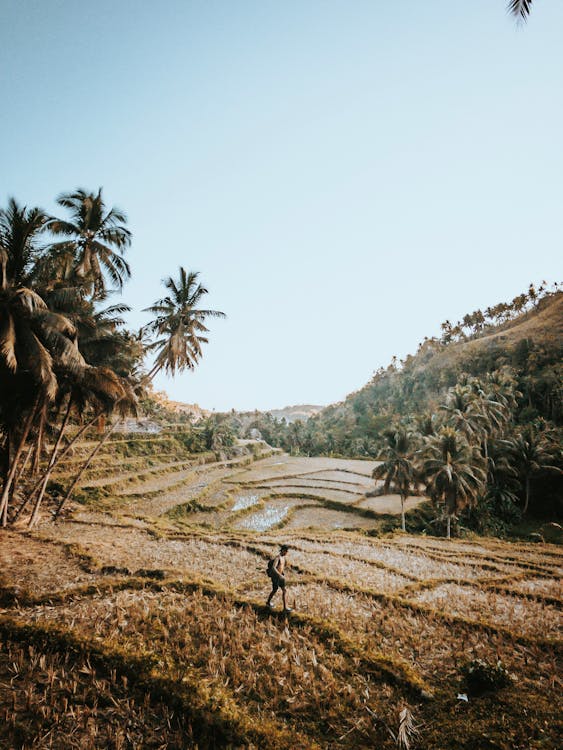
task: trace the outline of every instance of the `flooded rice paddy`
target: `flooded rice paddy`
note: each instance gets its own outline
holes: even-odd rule
[[[256,461],[249,467],[236,467],[215,481],[211,493],[203,475],[198,476],[197,480],[187,488],[193,502],[193,512],[188,508],[182,519],[190,525],[261,532],[283,527],[289,528],[352,529],[370,530],[377,526],[378,520],[360,511],[369,510],[384,514],[400,514],[400,499],[394,496],[371,498],[366,495],[376,487],[370,476],[377,462],[317,457],[300,457],[282,456],[278,455]],[[422,498],[408,498],[407,508],[414,507]]]
[[[231,509],[231,511],[235,512],[239,511],[244,510],[258,503],[259,499],[257,495],[242,495],[237,497]]]

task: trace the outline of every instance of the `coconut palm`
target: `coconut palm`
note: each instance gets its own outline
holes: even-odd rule
[[[18,465],[34,421],[39,414],[38,451],[43,437],[43,425],[46,405],[54,399],[57,391],[57,370],[75,371],[85,364],[76,345],[76,329],[65,317],[49,310],[43,299],[32,289],[19,285],[30,266],[20,253],[14,256],[13,245],[7,243],[0,250],[0,423],[5,434],[4,486],[0,500],[0,515],[4,526],[7,521],[8,504],[13,494],[19,472]],[[11,217],[17,219],[16,212],[12,212]],[[6,212],[3,216],[5,230]],[[20,251],[25,243],[19,243]]]
[[[372,478],[384,480],[383,493],[388,494],[390,489],[394,489],[400,496],[401,500],[401,530],[406,531],[404,504],[416,484],[417,474],[414,459],[414,454],[416,447],[415,436],[404,427],[398,427],[384,432],[385,444],[380,456],[385,460],[375,467],[372,473]]]
[[[56,262],[59,276],[74,278],[83,284],[88,291],[95,295],[105,292],[106,286],[104,274],[108,275],[115,288],[121,289],[125,280],[130,277],[130,268],[122,254],[131,244],[131,233],[125,226],[126,216],[122,211],[114,207],[108,211],[105,206],[101,187],[96,194],[79,189],[71,193],[61,194],[57,199],[58,204],[70,210],[71,216],[69,220],[52,217],[47,224],[49,229],[54,235],[68,238],[51,246],[51,263]]]
[[[447,539],[451,538],[451,520],[461,509],[476,502],[479,493],[483,491],[486,480],[486,473],[484,460],[477,446],[471,446],[462,434],[449,427],[443,427],[438,434],[427,439],[419,455],[420,472],[423,477],[429,495],[435,503],[442,506],[447,520]]]
[[[209,331],[204,322],[209,318],[223,318],[227,316],[222,312],[199,307],[202,299],[209,291],[199,283],[199,274],[195,272],[188,272],[181,266],[178,280],[169,277],[163,281],[170,294],[144,310],[155,316],[154,320],[143,329],[159,338],[148,347],[156,351],[156,358],[153,366],[147,377],[151,380],[156,373],[163,369],[172,375],[187,369],[194,369],[202,355],[201,345],[209,341],[204,335]]]
[[[496,438],[489,442],[487,486],[483,499],[484,508],[488,508],[499,518],[515,519],[519,516],[517,491],[519,486],[518,473],[514,466],[512,454],[512,444],[509,440]]]
[[[462,420],[458,420],[458,427],[462,428],[470,440],[478,436],[480,440],[483,455],[488,459],[490,439],[501,434],[510,419],[511,413],[508,396],[504,394],[507,386],[501,376],[493,378],[490,373],[484,381],[474,377],[466,377],[462,383],[470,392],[473,402],[469,401],[465,417],[465,426]],[[473,425],[474,429],[468,429]]]
[[[449,390],[445,403],[440,405],[439,410],[444,413],[444,418],[448,425],[464,434],[468,441],[472,442],[481,440],[486,433],[487,425],[487,418],[482,409],[478,399],[467,384],[459,383]]]
[[[38,269],[47,257],[39,245],[39,238],[48,220],[40,209],[21,207],[11,198],[6,209],[0,211],[0,425],[4,437],[4,481],[0,503],[0,512],[4,526],[8,517],[8,509],[32,449],[27,449],[27,456],[22,457],[25,446],[30,437],[35,449],[35,457],[32,463],[32,474],[37,470],[49,423],[49,408],[58,392],[61,379],[72,377],[84,369],[86,364],[77,347],[77,329],[67,317],[49,308],[45,300],[34,287],[38,279]],[[68,420],[66,416],[62,432]]]
[[[9,198],[7,209],[0,209],[0,253],[3,258],[0,280],[0,286],[5,289],[9,281],[12,286],[29,286],[38,260],[41,255],[41,249],[38,243],[39,236],[44,230],[47,220],[45,213],[39,208],[20,207],[14,198]]]
[[[435,434],[436,430],[438,427],[438,422],[437,415],[434,413],[429,411],[425,411],[414,416],[414,427],[416,431],[420,436],[425,437]]]
[[[85,365],[74,340],[75,330],[71,323],[63,317],[47,310],[41,298],[27,288],[0,290],[0,391],[2,395],[0,406],[0,420],[5,430],[8,449],[5,479],[0,505],[3,525],[7,522],[8,500],[13,496],[20,459],[34,422],[38,418],[39,426],[36,435],[36,455],[41,454],[47,408],[56,396],[58,384],[57,375],[59,371],[75,372]]]
[[[534,475],[544,472],[554,472],[559,474],[563,473],[558,463],[563,463],[561,450],[551,438],[550,433],[539,424],[530,424],[517,433],[511,442],[511,450],[513,461],[524,487],[524,503],[522,511],[525,515],[528,509],[531,497],[531,481]]]

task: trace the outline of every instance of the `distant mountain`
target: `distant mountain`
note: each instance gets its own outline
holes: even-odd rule
[[[289,406],[279,409],[268,410],[268,413],[277,420],[285,419],[288,424],[299,420],[304,421],[308,420],[312,416],[320,412],[325,407],[316,405],[297,405],[293,406]]]

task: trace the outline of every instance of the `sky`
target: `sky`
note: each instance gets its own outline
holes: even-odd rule
[[[147,0],[0,0],[0,203],[13,195],[22,203],[61,213],[54,198],[78,187],[104,190],[105,203],[125,209],[134,240],[127,254],[133,273],[121,296],[132,308],[127,323],[136,329],[150,319],[142,310],[163,296],[162,278],[177,275],[179,266],[198,271],[208,291],[206,306],[226,312],[228,318],[210,321],[210,342],[196,371],[154,380],[171,398],[211,409],[264,410],[292,404],[330,404],[363,386],[379,367],[415,351],[424,336],[440,335],[440,322],[515,297],[532,282],[560,280],[563,239],[563,2],[538,0],[527,23],[518,25],[506,12],[504,0],[394,0],[162,0],[158,4]]]

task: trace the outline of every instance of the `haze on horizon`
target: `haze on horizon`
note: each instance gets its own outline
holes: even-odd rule
[[[197,370],[171,379],[158,375],[154,385],[174,399],[220,410],[270,409],[292,404],[329,404],[362,386],[377,368],[414,351],[424,336],[438,335],[441,322],[513,297],[533,282],[560,279],[562,247],[563,101],[563,4],[551,0],[535,3],[529,22],[519,25],[506,13],[504,0],[478,0],[474,3],[345,1],[201,3],[168,0],[159,6],[125,0],[87,4],[66,1],[4,0],[0,5],[0,48],[2,203],[10,196],[55,212],[55,196],[64,190],[104,187],[105,200],[126,210],[134,242],[128,257],[134,273],[122,296],[133,309],[128,322],[136,328],[148,320],[141,310],[163,295],[160,279],[177,273],[178,265],[201,272],[210,307],[227,312],[228,320],[211,322],[210,343]]]

